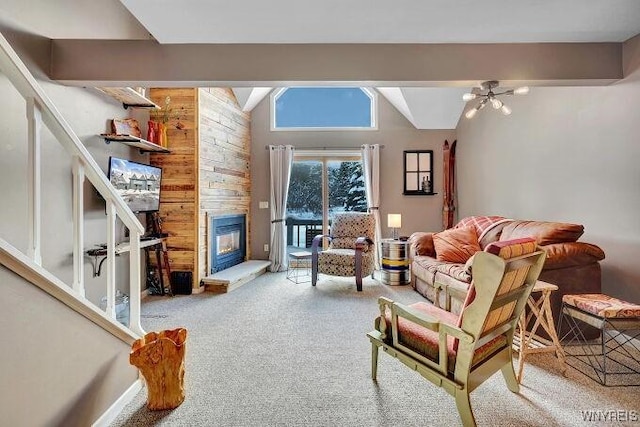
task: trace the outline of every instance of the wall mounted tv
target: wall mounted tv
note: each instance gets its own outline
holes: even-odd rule
[[[108,178],[118,193],[134,213],[159,211],[160,194],[162,170],[161,168],[114,157],[110,157],[109,163]]]

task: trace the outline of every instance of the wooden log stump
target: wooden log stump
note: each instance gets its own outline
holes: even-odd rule
[[[184,361],[187,330],[183,328],[172,330],[166,330],[158,333],[152,332],[147,334],[142,338],[133,343],[129,362],[140,370],[146,382],[148,390],[147,407],[151,410],[163,410],[177,408],[184,400]]]

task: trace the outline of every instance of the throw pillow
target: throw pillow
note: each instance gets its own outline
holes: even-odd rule
[[[450,229],[433,235],[434,246],[437,260],[446,262],[459,263],[463,264],[472,256],[477,252],[481,250],[474,227],[464,227],[462,228]]]
[[[410,236],[409,241],[416,255],[425,256],[436,257],[435,253],[433,239],[433,233],[423,232],[415,232]]]
[[[527,237],[525,238],[516,239],[505,241],[501,241],[492,243],[485,248],[485,252],[487,252],[500,257],[506,259],[532,253],[536,250],[537,246],[535,238]]]

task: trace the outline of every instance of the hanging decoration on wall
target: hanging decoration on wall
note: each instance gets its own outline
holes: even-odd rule
[[[443,182],[443,191],[444,195],[443,206],[443,226],[445,230],[453,227],[455,216],[455,152],[457,140],[454,140],[450,145],[446,139],[443,146],[443,169],[444,173]]]

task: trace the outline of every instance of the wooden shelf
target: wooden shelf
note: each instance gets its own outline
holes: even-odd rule
[[[98,90],[122,102],[125,109],[129,107],[136,108],[154,108],[159,109],[159,106],[130,87],[97,87]]]
[[[101,137],[104,138],[107,144],[112,141],[116,141],[134,147],[139,148],[141,152],[149,152],[170,153],[170,150],[144,139],[137,137],[129,135],[105,134],[100,134]]]

